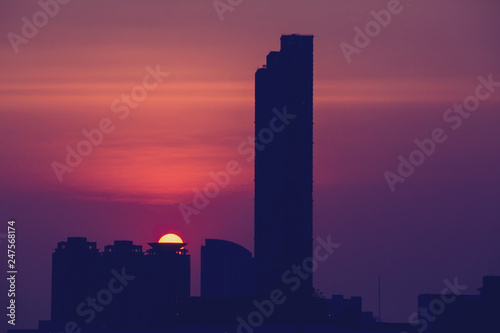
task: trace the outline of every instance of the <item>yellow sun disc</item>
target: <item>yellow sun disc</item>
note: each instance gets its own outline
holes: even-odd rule
[[[166,234],[160,238],[159,243],[183,243],[183,241],[178,235],[174,234]]]

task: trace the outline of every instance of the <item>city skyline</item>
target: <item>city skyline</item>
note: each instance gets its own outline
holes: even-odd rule
[[[418,295],[418,309],[411,314],[408,323],[386,323],[369,311],[364,311],[362,297],[345,298],[343,294],[325,297],[319,290],[313,295],[306,295],[298,289],[284,287],[291,281],[286,281],[270,293],[269,299],[249,289],[254,271],[254,264],[250,252],[239,245],[225,240],[207,238],[206,245],[201,247],[202,259],[201,267],[202,291],[205,295],[194,297],[190,295],[190,256],[182,239],[174,234],[166,234],[156,242],[148,243],[151,248],[144,252],[141,245],[134,245],[133,241],[115,240],[113,245],[106,245],[101,253],[94,242],[89,242],[85,237],[68,237],[67,241],[60,241],[52,255],[52,277],[51,318],[39,320],[39,330],[9,330],[9,332],[50,332],[54,331],[113,332],[123,330],[139,331],[162,330],[170,332],[198,332],[202,326],[204,331],[215,332],[222,330],[250,333],[256,330],[268,332],[287,332],[295,328],[309,332],[329,332],[333,329],[344,331],[360,330],[364,332],[406,332],[411,330],[438,332],[493,332],[498,330],[497,314],[500,307],[500,276],[483,276],[482,288],[477,288],[478,294],[470,294],[469,286],[460,284],[457,278],[443,281],[445,287],[440,294],[425,293]],[[329,244],[319,239],[322,249],[329,254]],[[320,259],[315,249],[314,261],[323,262],[328,258]],[[15,316],[8,322],[16,322]]]

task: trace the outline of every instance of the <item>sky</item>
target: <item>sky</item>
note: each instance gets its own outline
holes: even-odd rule
[[[64,4],[28,38],[23,37],[23,24],[40,18],[38,1],[0,1],[0,16],[0,214],[6,231],[9,218],[17,220],[18,306],[18,328],[35,328],[39,319],[50,319],[51,254],[58,243],[70,236],[85,236],[100,248],[122,238],[144,246],[172,231],[186,240],[192,259],[192,295],[199,295],[200,247],[206,237],[231,240],[253,251],[253,164],[237,149],[253,132],[254,110],[254,72],[264,64],[268,52],[278,50],[281,34],[314,34],[314,236],[330,235],[341,246],[329,260],[319,265],[313,283],[326,295],[362,296],[364,309],[378,313],[377,278],[382,280],[382,320],[406,322],[417,306],[418,293],[440,293],[447,278],[468,286],[467,293],[476,294],[484,275],[500,274],[500,186],[500,113],[500,88],[496,88],[456,130],[442,118],[449,109],[475,94],[480,77],[500,82],[499,2],[484,0],[401,1],[398,11],[380,31],[371,32],[370,43],[351,55],[349,63],[340,45],[346,43],[355,46],[356,26],[363,30],[374,17],[371,11],[387,10],[390,1],[373,0],[244,1],[219,15],[211,0],[189,1],[74,0]],[[221,172],[231,160],[237,160],[243,170],[186,224],[178,204],[192,205],[194,192],[212,181],[210,173]],[[428,139],[436,128],[442,128],[446,137],[413,173],[392,191],[383,173],[397,173],[400,155],[407,159],[417,147],[414,141]],[[99,128],[104,118],[113,127],[79,164],[59,179],[52,165],[65,162],[68,146],[74,150],[87,132]],[[161,82],[124,116],[120,99],[142,85],[149,68],[162,71]],[[11,42],[13,34],[25,39],[19,44]]]

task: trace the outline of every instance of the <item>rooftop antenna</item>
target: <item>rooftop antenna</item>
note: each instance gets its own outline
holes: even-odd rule
[[[379,312],[378,316],[379,320],[379,324],[381,321],[381,281],[380,276],[379,274],[378,281],[378,308]]]

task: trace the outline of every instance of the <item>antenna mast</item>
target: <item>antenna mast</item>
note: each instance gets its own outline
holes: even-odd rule
[[[378,307],[379,312],[378,319],[379,317],[379,322],[381,322],[381,280],[379,275],[378,282],[378,301],[379,305]]]

